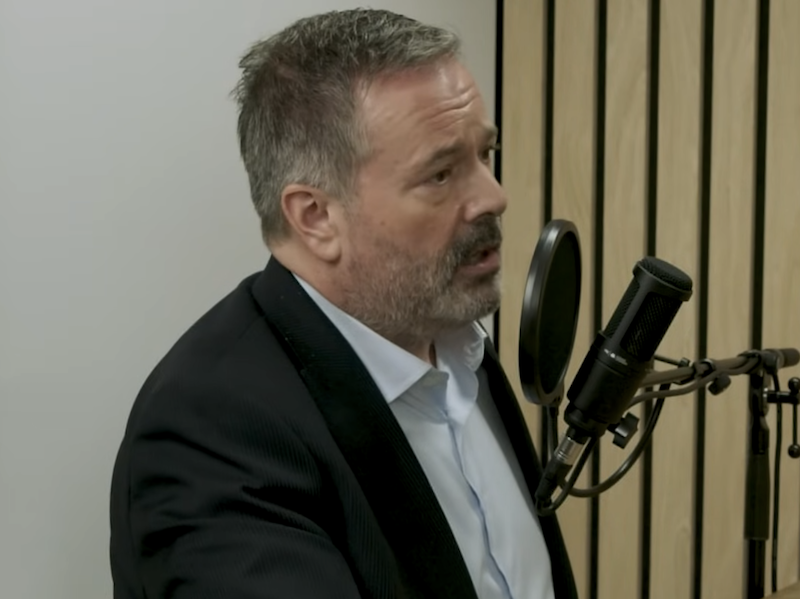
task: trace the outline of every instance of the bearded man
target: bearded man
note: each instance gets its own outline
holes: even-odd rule
[[[490,167],[497,135],[475,82],[459,56],[459,39],[451,33],[384,10],[353,10],[312,16],[253,46],[240,63],[244,73],[236,90],[240,146],[263,236],[271,255],[265,270],[248,278],[192,326],[155,368],[134,404],[115,467],[111,498],[111,564],[116,598],[345,599],[357,598],[564,599],[576,597],[574,581],[555,517],[537,518],[531,499],[541,471],[518,405],[479,320],[495,311],[499,305],[500,224],[507,200]]]

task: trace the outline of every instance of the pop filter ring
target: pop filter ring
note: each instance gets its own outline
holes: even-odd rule
[[[577,229],[571,221],[557,219],[549,222],[543,229],[533,255],[528,272],[521,313],[519,344],[519,372],[522,389],[527,401],[545,407],[558,407],[564,395],[564,382],[576,333],[580,302],[581,274],[580,242]],[[574,269],[572,277],[568,276],[570,267]],[[546,290],[551,296],[545,296]]]

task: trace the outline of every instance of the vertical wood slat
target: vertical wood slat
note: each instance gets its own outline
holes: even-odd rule
[[[542,40],[543,0],[507,0],[504,5],[504,31],[503,50],[506,75],[503,80],[502,106],[504,127],[501,133],[503,177],[503,185],[509,200],[507,210],[503,218],[504,243],[502,255],[502,302],[500,312],[500,351],[505,369],[518,397],[533,439],[538,439],[540,409],[525,401],[519,384],[518,353],[520,315],[525,283],[532,253],[541,230],[542,172],[541,164],[543,125],[541,116],[543,67]]]
[[[751,238],[754,148],[754,92],[756,11],[755,3],[748,0],[737,0],[733,2],[717,2],[715,8],[714,85],[710,237],[710,270],[708,330],[708,357],[723,358],[733,356],[748,348],[750,315],[749,288],[751,277]],[[704,529],[702,599],[724,599],[743,596],[745,569],[745,547],[743,532],[747,414],[747,377],[735,377],[730,388],[722,395],[708,398],[706,416],[706,487]]]
[[[645,208],[647,72],[647,42],[648,20],[647,3],[639,0],[608,0],[608,19],[606,134],[605,227],[603,298],[604,328],[630,282],[633,265],[645,254]],[[639,467],[638,463],[619,483],[600,497],[600,525],[598,595],[600,599],[636,596],[638,590],[639,520]],[[624,451],[611,444],[611,434],[602,438],[601,465],[601,478],[605,479],[616,470],[633,447],[633,443]],[[633,410],[641,417],[641,409]]]
[[[659,121],[657,229],[657,255],[686,272],[694,280],[695,294],[689,304],[682,306],[658,350],[659,354],[675,358],[694,358],[696,354],[698,263],[698,187],[700,127],[701,3],[696,0],[669,0],[661,3],[661,31]],[[650,591],[652,599],[671,599],[691,596],[692,578],[694,429],[695,397],[691,396],[667,399],[654,435],[653,460],[653,498],[651,582]]]
[[[660,136],[661,45],[662,13],[660,0],[649,0],[648,9],[648,96],[647,119],[646,224],[646,252],[648,256],[657,254],[658,232],[659,149],[661,141]],[[653,488],[654,442],[652,438],[641,455],[641,480],[640,495],[641,507],[639,599],[651,599],[653,538]],[[655,416],[656,401],[650,400],[641,407],[645,431],[651,418]]]
[[[800,248],[797,241],[800,228],[800,4],[795,0],[772,0],[771,6],[769,87],[767,108],[766,189],[763,340],[766,347],[800,347]],[[792,410],[783,406],[783,445],[781,449],[781,475],[778,562],[778,589],[782,588],[797,580],[800,575],[800,559],[800,461],[789,458],[786,452],[792,433]],[[770,453],[773,460],[777,429],[776,418],[777,406],[771,406],[769,418],[772,442]],[[779,376],[785,389],[790,376],[800,376],[800,367],[782,371]],[[771,578],[767,575],[768,589]],[[770,548],[766,554],[771,558]]]
[[[594,71],[595,51],[594,43],[595,17],[592,3],[561,3],[555,21],[555,58],[553,150],[553,218],[562,218],[574,222],[581,236],[582,286],[578,328],[566,380],[567,386],[573,380],[582,359],[588,350],[594,333],[591,327],[592,204],[594,93],[594,78],[586,75]],[[577,585],[581,596],[588,596],[589,504],[585,499],[570,498],[559,511],[559,517],[571,557]],[[586,469],[578,482],[578,487],[586,487],[588,479]]]

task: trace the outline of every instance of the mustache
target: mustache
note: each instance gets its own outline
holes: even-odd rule
[[[454,267],[476,261],[484,251],[501,245],[503,236],[499,216],[486,215],[479,218],[466,234],[456,240],[451,247],[448,260]]]

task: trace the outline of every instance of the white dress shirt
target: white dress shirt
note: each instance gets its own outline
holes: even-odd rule
[[[452,530],[477,593],[479,599],[554,599],[549,554],[522,473],[490,394],[485,372],[482,368],[485,332],[475,323],[435,340],[437,368],[385,339],[328,301],[308,283],[296,276],[300,284],[353,347],[395,415],[427,477]]]

